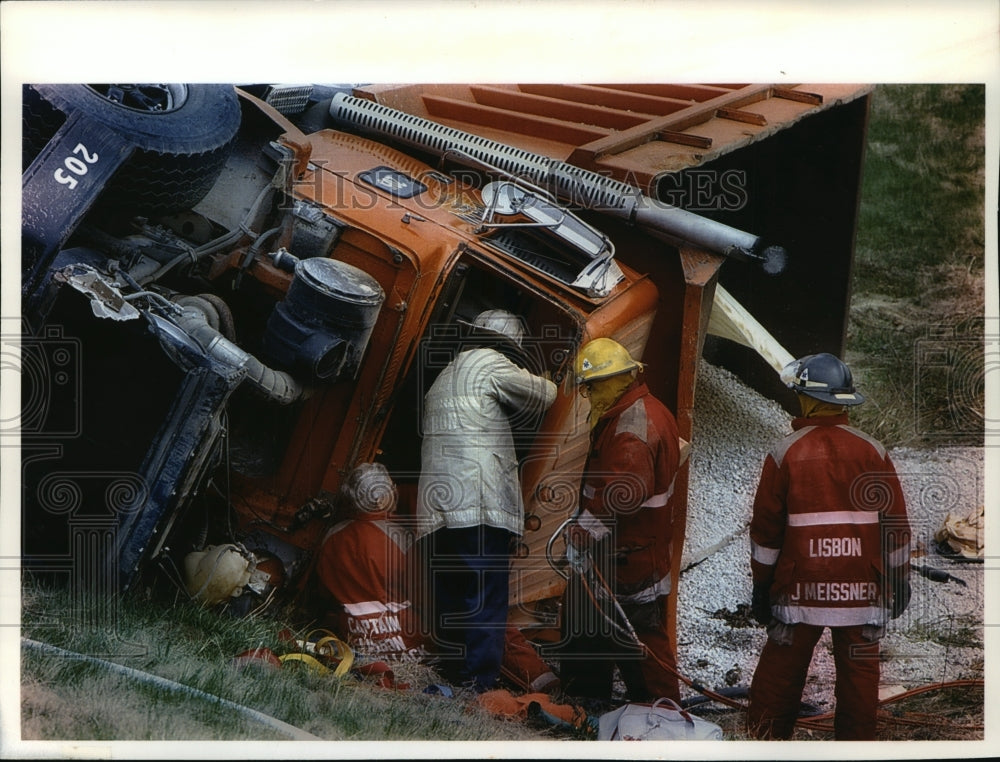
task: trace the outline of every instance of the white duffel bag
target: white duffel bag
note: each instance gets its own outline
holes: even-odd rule
[[[651,705],[629,704],[602,715],[599,719],[598,740],[723,740],[722,728],[713,723],[692,715],[683,709],[671,699],[661,698]]]

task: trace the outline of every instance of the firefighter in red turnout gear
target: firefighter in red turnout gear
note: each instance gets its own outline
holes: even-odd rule
[[[316,566],[318,580],[334,601],[329,610],[329,627],[345,638],[354,651],[372,657],[395,660],[418,659],[427,655],[417,620],[407,590],[410,571],[407,566],[407,553],[412,543],[412,531],[390,519],[397,502],[396,488],[383,464],[365,463],[353,470],[344,481],[338,493],[338,512],[350,516],[332,526],[321,544]]]
[[[768,628],[768,637],[751,683],[747,729],[757,739],[789,739],[793,731],[814,647],[826,627],[831,629],[836,670],[835,737],[839,740],[875,740],[878,702],[879,644],[888,619],[899,617],[909,602],[910,531],[903,493],[891,459],[879,442],[849,425],[846,408],[865,401],[855,390],[849,368],[832,354],[809,355],[788,365],[782,379],[798,393],[802,415],[792,421],[793,433],[778,443],[766,458],[756,494],[750,528],[754,617]]]
[[[397,489],[385,467],[379,463],[364,463],[355,468],[345,479],[337,495],[335,514],[343,518],[332,526],[320,546],[315,569],[316,578],[327,597],[325,625],[345,639],[354,652],[365,657],[389,661],[404,661],[433,657],[433,649],[421,630],[419,616],[410,596],[418,576],[408,553],[413,544],[414,529],[393,517],[397,501]],[[510,682],[526,691],[552,691],[559,687],[559,681],[521,632],[509,624],[504,634],[504,651],[501,672]]]
[[[619,343],[603,337],[584,345],[577,359],[577,377],[581,393],[590,399],[591,448],[581,484],[581,509],[575,524],[569,528],[567,543],[590,550],[647,654],[588,608],[589,595],[575,576],[570,578],[566,591],[567,630],[564,634],[561,676],[567,694],[609,699],[613,666],[618,666],[632,702],[665,697],[680,701],[674,650],[669,637],[666,601],[670,591],[672,498],[674,481],[680,462],[680,444],[674,415],[635,377],[641,367]]]

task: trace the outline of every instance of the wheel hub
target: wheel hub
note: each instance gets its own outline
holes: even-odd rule
[[[182,84],[101,84],[97,85],[89,85],[90,89],[110,102],[115,103],[132,110],[155,113],[166,113],[180,108],[186,99],[188,89]]]

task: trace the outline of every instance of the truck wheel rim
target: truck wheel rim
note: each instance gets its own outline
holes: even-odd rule
[[[181,107],[187,98],[187,87],[182,84],[96,84],[87,86],[100,97],[110,102],[133,111],[152,113],[168,113]]]

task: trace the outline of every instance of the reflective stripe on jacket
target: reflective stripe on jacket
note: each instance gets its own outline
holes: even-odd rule
[[[599,420],[592,433],[592,444],[581,486],[581,524],[610,529],[614,535],[615,572],[618,598],[624,602],[645,603],[667,594],[671,590],[670,571],[672,501],[675,477],[680,463],[679,437],[672,412],[651,394],[645,384],[636,381]]]
[[[892,461],[881,444],[848,424],[847,414],[834,416],[793,419],[793,433],[781,441],[765,459],[750,526],[752,575],[755,583],[770,583],[772,612],[782,622],[834,626],[844,626],[885,623],[888,597],[885,587],[888,575],[908,574],[910,530],[903,493]]]
[[[520,368],[495,349],[480,348],[462,352],[441,373],[426,394],[423,418],[423,436],[417,506],[420,536],[443,527],[460,528],[483,524],[507,530],[519,536],[523,533],[523,503],[518,474],[518,463],[511,428],[511,419],[520,416],[533,416],[549,407],[555,401],[556,387],[552,382]]]
[[[357,518],[338,523],[328,533],[321,544],[316,563],[316,574],[321,584],[334,600],[330,623],[336,633],[345,638],[353,650],[369,656],[393,659],[418,658],[426,654],[419,631],[417,619],[403,587],[407,579],[406,554],[410,544],[409,531],[391,521],[383,514],[362,514]]]

